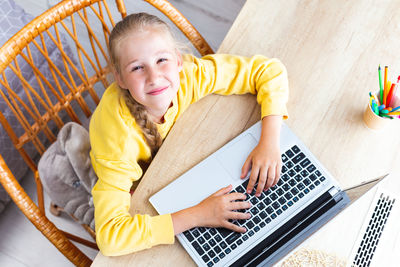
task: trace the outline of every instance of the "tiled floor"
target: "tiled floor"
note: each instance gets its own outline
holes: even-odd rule
[[[23,215],[14,203],[10,203],[4,212],[0,214],[0,266],[4,267],[43,266],[73,266]],[[237,15],[245,0],[225,0],[221,1],[209,0],[198,1],[190,0],[173,0],[172,2],[195,26],[216,51]],[[64,217],[54,217],[50,214],[48,215],[57,226],[65,230],[70,231],[80,236],[90,239],[90,236],[78,225],[68,218]],[[38,15],[46,9],[48,4],[53,4],[57,2],[53,0],[16,0],[14,1],[24,7],[26,11],[34,15]],[[22,185],[33,199],[36,199],[34,183],[32,177],[27,177],[23,180]],[[98,251],[86,247],[78,245],[89,257],[94,258]],[[133,7],[127,5],[128,12],[134,12]],[[134,3],[130,0],[126,3]],[[135,2],[135,6],[139,2]]]

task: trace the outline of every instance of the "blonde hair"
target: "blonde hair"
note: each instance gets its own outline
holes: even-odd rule
[[[171,37],[171,40],[176,44],[178,43],[175,38],[169,26],[163,21],[156,16],[145,13],[135,13],[127,16],[121,21],[116,24],[111,33],[109,39],[109,52],[111,63],[118,74],[120,73],[120,63],[116,47],[117,47],[121,39],[132,31],[143,31],[149,29],[157,29],[162,31]],[[144,106],[136,101],[131,95],[129,90],[120,88],[121,94],[125,101],[127,106],[135,120],[142,130],[145,139],[151,150],[151,156],[154,157],[162,143],[162,138],[158,131],[157,126],[150,118]]]

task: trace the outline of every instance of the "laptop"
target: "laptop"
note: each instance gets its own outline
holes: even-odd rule
[[[357,230],[359,230],[357,237],[354,242],[353,248],[348,261],[347,266],[383,266],[390,267],[399,266],[399,262],[400,240],[400,233],[398,225],[400,218],[400,208],[398,194],[394,194],[384,185],[379,185],[373,197],[368,197],[369,202],[356,208],[361,209],[368,205],[370,206]],[[400,177],[390,177],[386,179],[395,179]],[[352,218],[354,224],[359,223]],[[348,208],[353,208],[353,205]]]
[[[233,184],[233,192],[241,192],[247,194],[247,201],[252,202],[252,207],[248,210],[253,216],[247,220],[234,220],[233,223],[247,228],[246,233],[238,233],[222,228],[210,228],[202,227],[194,228],[177,235],[179,241],[198,266],[270,266],[285,255],[334,216],[350,202],[347,196],[332,176],[290,129],[286,124],[282,123],[280,143],[283,165],[280,179],[277,185],[262,193],[260,197],[256,197],[254,191],[250,194],[245,193],[248,181],[249,174],[244,180],[240,179],[241,169],[248,155],[258,143],[261,133],[261,121],[259,121],[161,190],[148,199],[159,214],[172,213],[195,205],[221,188]]]

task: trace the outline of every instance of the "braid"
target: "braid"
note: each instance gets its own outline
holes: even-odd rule
[[[124,99],[128,108],[129,108],[131,114],[135,119],[136,122],[141,128],[146,141],[149,146],[151,150],[151,154],[152,158],[154,157],[162,143],[162,138],[158,131],[156,124],[150,119],[144,106],[137,102],[133,98],[129,92],[129,90],[124,89],[120,89],[122,96]]]

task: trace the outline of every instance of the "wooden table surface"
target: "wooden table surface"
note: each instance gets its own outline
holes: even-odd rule
[[[295,0],[279,1],[248,0],[224,40],[218,52],[250,56],[256,54],[279,58],[287,67],[289,78],[290,94],[288,106],[289,118],[286,122],[340,183],[344,189],[389,172],[400,164],[400,119],[382,131],[371,131],[363,124],[362,115],[369,99],[368,92],[379,89],[377,69],[379,64],[389,66],[389,80],[395,81],[400,73],[400,17],[397,11],[400,7],[400,2],[383,0],[333,1],[299,1]],[[211,95],[191,106],[175,124],[132,197],[131,213],[157,214],[147,199],[158,191],[260,119],[260,109],[253,95],[237,96],[221,96]],[[92,266],[191,266],[195,264],[177,240],[174,245],[161,245],[148,250],[120,257],[106,257],[99,253]]]

